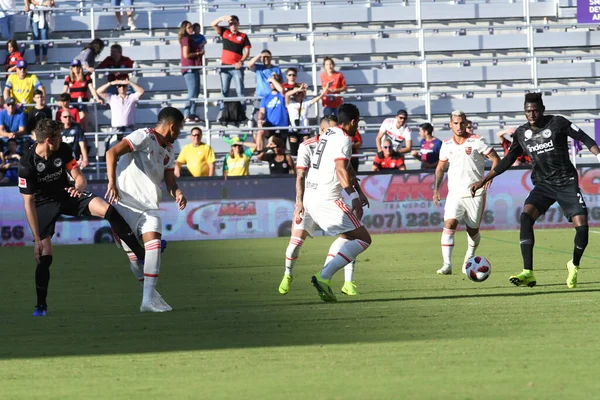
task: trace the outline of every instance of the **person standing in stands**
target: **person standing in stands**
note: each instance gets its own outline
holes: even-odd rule
[[[433,126],[429,123],[425,123],[420,126],[419,133],[422,139],[420,145],[420,151],[415,150],[411,152],[414,158],[421,161],[421,169],[435,169],[437,166],[442,145],[442,141],[433,136]]]
[[[68,93],[70,97],[70,102],[73,103],[89,102],[91,93],[95,101],[101,104],[103,103],[97,94],[90,75],[83,72],[82,64],[80,60],[75,59],[71,61],[70,73],[65,77],[63,89],[63,93]],[[77,108],[79,113],[79,117],[81,126],[84,130],[87,130],[89,109],[87,104],[77,104]]]
[[[343,104],[343,98],[332,96],[332,94],[339,94],[347,91],[347,86],[343,73],[335,71],[335,63],[332,58],[326,57],[323,62],[324,70],[320,75],[322,87],[325,87],[330,82],[329,88],[324,95],[322,99],[323,109],[323,116],[336,115],[337,117],[339,107]]]
[[[79,60],[84,70],[92,74],[95,70],[95,66],[96,58],[100,55],[104,48],[104,41],[98,38],[96,38],[89,43],[73,60]]]
[[[200,87],[200,70],[188,67],[197,67],[202,65],[202,58],[205,53],[203,48],[200,50],[193,39],[193,29],[192,24],[188,21],[183,21],[180,26],[178,35],[178,39],[181,47],[181,59],[182,73],[188,90],[187,97],[187,103],[184,109],[184,123],[190,123],[199,122],[200,118],[196,114],[196,104],[195,100],[198,98]]]

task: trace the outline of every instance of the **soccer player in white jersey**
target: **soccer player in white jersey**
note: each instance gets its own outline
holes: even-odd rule
[[[493,148],[486,143],[485,139],[477,135],[467,133],[467,119],[463,111],[452,111],[450,125],[453,132],[453,137],[444,141],[441,148],[439,162],[436,169],[433,197],[434,204],[438,206],[440,199],[439,189],[444,178],[446,168],[449,162],[448,177],[448,194],[444,210],[444,226],[441,241],[443,260],[443,266],[436,273],[446,275],[452,274],[452,263],[451,259],[454,243],[454,236],[459,222],[465,223],[468,236],[468,247],[461,272],[465,273],[465,263],[473,256],[480,242],[479,226],[485,208],[486,190],[489,185],[482,189],[472,198],[469,193],[470,186],[481,179],[485,172],[485,157],[489,158],[492,162],[492,169],[498,164],[499,158]]]
[[[130,259],[131,270],[143,284],[143,296],[140,312],[163,312],[173,310],[155,290],[160,269],[162,224],[158,211],[162,195],[160,185],[164,178],[168,193],[175,198],[180,210],[186,208],[187,200],[177,185],[174,173],[174,167],[176,160],[172,144],[176,141],[183,125],[184,115],[174,107],[166,107],[160,111],[155,129],[138,129],[127,136],[106,154],[108,185],[106,196],[109,203],[113,203],[134,231],[141,237],[146,253],[143,269],[137,264],[137,258],[124,247]]]
[[[338,301],[330,286],[331,277],[341,268],[355,260],[357,256],[368,248],[371,243],[370,234],[360,221],[363,214],[363,208],[359,193],[354,189],[354,181],[349,171],[352,152],[352,137],[357,132],[360,115],[358,109],[355,105],[347,103],[340,106],[338,114],[338,126],[330,129],[321,135],[312,157],[306,180],[304,199],[304,210],[321,229],[331,236],[340,236],[336,241],[339,245],[338,249],[326,263],[321,271],[310,278],[322,300],[327,302]]]

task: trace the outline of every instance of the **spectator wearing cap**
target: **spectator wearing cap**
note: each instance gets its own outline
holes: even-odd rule
[[[330,83],[329,87],[322,99],[323,111],[323,116],[333,115],[337,115],[338,109],[343,103],[343,98],[330,95],[335,94],[339,94],[347,91],[347,85],[344,77],[342,73],[335,70],[335,63],[331,57],[325,57],[323,64],[324,70],[320,76],[322,88],[323,87]]]
[[[100,39],[96,38],[83,48],[83,50],[74,58],[80,61],[82,66],[84,70],[90,73],[94,73],[96,58],[100,55],[104,48],[104,41]]]
[[[33,139],[33,132],[38,121],[45,118],[52,119],[53,117],[52,109],[46,105],[46,98],[40,90],[36,90],[34,93],[34,101],[35,105],[27,112],[26,119],[26,132],[32,135]]]
[[[71,101],[69,93],[62,93],[59,97],[58,102],[59,108],[56,114],[56,121],[61,122],[61,118],[60,118],[62,110],[68,110],[71,115],[75,123],[80,124],[79,112],[77,108],[70,104]]]
[[[19,50],[18,44],[15,39],[11,39],[7,41],[7,50],[8,54],[5,60],[5,68],[7,72],[16,72],[16,65],[18,61],[23,60],[23,58]]]
[[[198,127],[192,128],[190,133],[191,139],[191,143],[187,144],[182,148],[175,165],[175,176],[180,178],[181,172],[181,168],[183,165],[187,165],[187,169],[193,177],[199,177],[214,176],[216,158],[213,150],[211,146],[202,142],[202,130]]]
[[[98,69],[130,69],[134,68],[134,61],[127,57],[123,56],[122,50],[122,46],[118,44],[113,44],[110,48],[110,56],[106,57],[98,66]],[[115,80],[128,80],[130,75],[126,72],[120,71],[118,72],[112,72],[108,73],[108,82],[111,82]],[[117,94],[117,88],[114,86],[110,86],[108,92],[111,94]]]
[[[69,93],[71,103],[80,103],[84,102],[86,103],[90,101],[90,91],[94,99],[94,100],[101,104],[103,103],[97,94],[93,84],[92,79],[89,73],[84,73],[80,59],[75,59],[71,61],[70,73],[65,77],[63,89],[63,93]],[[77,108],[79,112],[79,119],[84,130],[87,130],[89,108],[87,104],[78,104]]]
[[[239,137],[235,136],[231,140],[225,140],[231,144],[231,151],[225,156],[223,168],[223,177],[236,176],[249,176],[249,169],[250,161],[256,147],[255,143],[245,142]],[[249,147],[244,150],[244,146]]]
[[[393,170],[406,170],[405,162],[404,161],[404,157],[395,150],[391,140],[387,138],[383,140],[382,151],[378,152],[375,157],[373,162],[372,171]]]
[[[31,28],[34,41],[48,40],[48,35],[50,30],[54,30],[54,16],[49,10],[56,5],[54,0],[24,0],[25,4],[25,10],[28,14],[27,23]],[[41,64],[45,65],[47,61],[48,44],[34,44],[35,64],[40,64],[40,46],[41,48],[42,60]]]
[[[0,137],[5,144],[8,139],[15,139],[19,145],[24,144],[25,143],[24,136],[26,132],[26,127],[25,114],[21,109],[17,107],[18,105],[16,101],[13,97],[7,97],[5,101],[5,105],[4,109],[0,111]]]
[[[198,97],[200,89],[200,70],[189,67],[197,67],[202,65],[202,58],[204,54],[204,49],[198,48],[193,38],[193,33],[192,24],[188,21],[183,21],[180,26],[178,34],[178,39],[181,47],[180,60],[182,68],[181,70],[187,87],[187,103],[184,109],[185,123],[194,122],[199,122],[200,118],[196,114],[196,103],[195,101]]]
[[[3,94],[4,98],[13,97],[18,104],[32,104],[35,90],[41,90],[45,97],[46,93],[44,86],[40,82],[36,75],[27,73],[27,62],[24,60],[19,60],[16,65],[17,73],[10,74],[7,79]]]
[[[421,161],[421,169],[435,169],[439,161],[439,156],[442,145],[442,141],[439,139],[433,136],[434,127],[429,123],[422,123],[419,128],[419,134],[421,138],[420,147],[419,151],[415,150],[410,153],[417,159]]]
[[[255,72],[256,78],[256,85],[255,96],[262,98],[269,95],[271,92],[270,82],[267,80],[277,74],[281,83],[283,81],[280,68],[279,66],[272,64],[272,53],[266,49],[260,53],[253,57],[248,63],[247,68]],[[260,105],[260,100],[256,100],[254,105],[255,113],[258,113]],[[260,63],[257,62],[260,58]]]
[[[221,58],[221,62],[222,66],[220,70],[222,97],[229,97],[229,91],[232,79],[236,91],[237,97],[244,97],[244,82],[243,63],[249,56],[251,46],[250,41],[247,35],[239,31],[239,18],[234,15],[227,15],[212,21],[211,25],[222,38],[223,48]],[[222,21],[228,23],[228,29],[219,25]],[[221,110],[225,107],[222,102],[220,105]],[[243,108],[245,111],[245,105],[242,101]]]
[[[61,130],[62,141],[70,146],[73,152],[75,158],[78,162],[81,169],[85,168],[88,164],[88,157],[86,141],[83,130],[79,124],[73,122],[71,114],[66,110],[60,110],[60,120],[62,125]]]

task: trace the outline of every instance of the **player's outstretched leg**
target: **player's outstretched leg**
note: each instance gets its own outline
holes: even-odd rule
[[[468,260],[475,256],[475,253],[479,245],[481,237],[478,229],[475,229],[467,227],[468,248],[466,253],[462,268],[462,273],[466,275],[466,264]]]
[[[32,316],[47,316],[47,298],[50,275],[50,271],[49,269],[52,263],[53,257],[52,255],[44,255],[40,257],[40,261],[36,268],[35,277],[37,300],[36,306]]]
[[[120,238],[131,250],[135,254],[137,258],[141,260],[145,259],[144,249],[139,242],[136,236],[128,224],[114,207],[107,204],[106,210],[103,216],[110,224],[114,234]],[[93,215],[95,214],[92,208],[95,204],[90,203],[90,209]],[[92,201],[99,200],[104,203],[103,199],[97,198]]]
[[[523,212],[520,217],[520,244],[524,267],[523,271],[519,274],[510,277],[508,281],[517,286],[527,286],[532,287],[536,285],[536,280],[533,273],[533,249],[535,241],[533,227],[535,220],[530,214]]]
[[[454,241],[455,229],[451,229],[444,227],[441,238],[441,248],[443,259],[443,267],[437,270],[437,274],[448,275],[452,274],[452,263],[451,259],[454,246]]]
[[[293,280],[293,269],[297,261],[298,256],[301,248],[304,242],[303,237],[297,236],[293,234],[290,238],[288,246],[286,250],[285,271],[284,276],[279,286],[278,290],[280,294],[284,295],[289,292],[290,286]]]
[[[589,227],[587,224],[587,217],[584,225],[576,226],[575,228],[576,232],[575,236],[574,243],[573,259],[568,262],[567,265],[568,275],[566,283],[568,288],[575,288],[577,284],[578,273],[580,261],[585,250],[587,246],[589,237]]]

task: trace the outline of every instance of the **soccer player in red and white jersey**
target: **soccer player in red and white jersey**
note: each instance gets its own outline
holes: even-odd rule
[[[394,150],[401,154],[403,161],[404,159],[404,154],[410,153],[412,146],[412,141],[411,130],[407,124],[407,117],[408,115],[406,110],[399,110],[395,118],[388,118],[383,121],[376,138],[376,144],[378,153],[382,151],[383,143],[385,139],[390,139],[392,142]]]
[[[485,160],[487,156],[492,162],[492,170],[500,160],[493,148],[487,144],[484,138],[467,132],[467,119],[463,111],[452,111],[450,125],[453,132],[453,137],[444,141],[440,151],[439,162],[436,169],[433,197],[434,204],[438,206],[440,199],[439,189],[444,178],[446,168],[449,162],[448,177],[448,194],[444,210],[444,226],[441,241],[443,260],[443,266],[436,273],[446,275],[452,274],[452,263],[451,259],[454,242],[454,235],[459,222],[465,223],[468,236],[468,247],[461,272],[465,273],[465,263],[473,256],[480,242],[479,228],[482,215],[485,209],[486,190],[489,185],[481,189],[474,197],[470,197],[470,186],[481,179],[485,172]]]
[[[172,144],[177,140],[185,118],[180,111],[172,107],[166,107],[160,111],[155,129],[139,129],[131,133],[106,153],[108,184],[106,196],[109,203],[113,203],[131,227],[141,238],[146,252],[143,270],[138,265],[136,256],[128,251],[132,271],[143,284],[143,296],[140,312],[163,312],[172,310],[155,289],[160,268],[162,223],[158,211],[162,195],[160,184],[164,180],[168,192],[175,200],[182,211],[188,202],[177,184],[174,173],[174,167],[176,160]]]
[[[321,229],[331,236],[341,236],[335,241],[342,245],[334,255],[325,265],[321,271],[313,276],[311,280],[322,300],[328,302],[337,300],[330,287],[331,277],[341,268],[355,260],[357,256],[368,248],[371,243],[370,234],[360,221],[363,214],[363,202],[354,186],[355,182],[350,171],[350,160],[352,153],[352,143],[351,136],[357,132],[360,115],[358,108],[352,104],[343,104],[338,110],[338,126],[330,129],[320,136],[312,158],[306,179],[304,199],[304,210]]]

